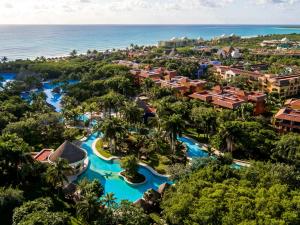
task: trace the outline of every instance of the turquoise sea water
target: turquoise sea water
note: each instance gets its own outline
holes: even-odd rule
[[[144,45],[156,44],[160,40],[166,40],[175,37],[181,37],[185,36],[191,38],[195,38],[202,37],[207,39],[224,34],[229,35],[233,33],[242,36],[252,36],[268,34],[277,34],[300,33],[300,29],[294,28],[286,28],[274,25],[0,25],[0,57],[5,56],[11,60],[21,58],[34,58],[38,56],[44,56],[49,57],[60,56],[68,54],[71,50],[75,49],[81,52],[86,52],[87,49],[92,49],[103,50],[117,48],[127,48],[131,43],[135,44]]]

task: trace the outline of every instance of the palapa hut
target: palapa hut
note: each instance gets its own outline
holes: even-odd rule
[[[63,159],[66,160],[73,169],[73,175],[77,175],[81,173],[84,169],[86,167],[85,162],[87,158],[87,154],[85,150],[84,150],[72,143],[68,141],[66,141],[61,145],[50,155],[48,159],[50,163],[56,163],[59,159]]]

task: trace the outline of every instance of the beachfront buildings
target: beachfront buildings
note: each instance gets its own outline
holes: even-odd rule
[[[230,46],[231,47],[225,47],[218,50],[216,54],[217,54],[218,57],[223,58],[231,58],[238,59],[242,57],[242,54],[239,49],[235,48],[234,48]]]
[[[258,115],[265,112],[265,104],[266,94],[259,92],[248,92],[232,87],[224,87],[216,86],[210,91],[196,92],[188,96],[191,98],[203,101],[210,103],[216,107],[225,108],[234,110],[238,108],[245,103],[249,103],[253,104],[254,110],[254,115]]]
[[[194,46],[201,45],[205,42],[204,41],[202,38],[194,39],[190,39],[186,37],[179,38],[173,37],[172,39],[165,41],[159,41],[158,43],[158,47],[169,48],[183,47],[188,46]]]
[[[275,118],[275,126],[282,132],[290,132],[288,131],[295,132],[300,132],[300,99],[291,99],[287,101],[286,102],[283,108],[278,111],[274,118]]]

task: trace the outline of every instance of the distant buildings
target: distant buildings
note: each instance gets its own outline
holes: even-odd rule
[[[187,37],[177,38],[176,39],[175,37],[171,39],[166,41],[160,41],[159,40],[158,47],[171,48],[182,47],[191,46],[195,46],[203,44],[204,40],[202,38],[194,39],[188,39]]]
[[[280,109],[275,116],[275,125],[280,131],[285,132],[290,132],[288,131],[295,132],[300,132],[300,99],[289,99],[285,104],[284,108]]]
[[[230,46],[231,47],[225,47],[218,50],[217,53],[216,53],[219,58],[224,58],[222,59],[231,58],[238,59],[242,57],[242,53],[240,53],[240,50],[236,48],[234,48]]]
[[[212,104],[216,107],[231,109],[236,109],[240,107],[244,103],[249,103],[253,104],[254,108],[254,115],[258,115],[265,112],[265,104],[266,94],[259,92],[247,92],[233,87],[229,87],[221,88],[220,86],[216,86],[212,91],[208,91],[196,92],[188,96],[191,98],[196,99],[207,102]]]
[[[261,47],[271,47],[279,49],[285,49],[298,48],[300,46],[300,42],[294,41],[292,41],[286,38],[284,38],[280,40],[265,40],[262,42],[260,44]]]
[[[274,74],[265,74],[258,70],[261,68],[265,68],[265,65],[261,64],[257,66],[258,71],[250,71],[238,68],[225,66],[214,66],[213,69],[215,75],[224,80],[231,81],[238,76],[242,76],[248,79],[249,82],[253,81],[257,82],[259,87],[261,91],[268,93],[277,92],[280,96],[287,97],[294,96],[300,94],[300,72],[297,70],[292,70],[294,69],[288,70],[289,74],[278,75]],[[253,68],[257,68],[254,65]]]

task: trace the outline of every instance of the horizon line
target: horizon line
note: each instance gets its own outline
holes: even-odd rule
[[[38,26],[43,25],[68,25],[72,26],[72,25],[76,26],[81,25],[92,25],[113,26],[192,26],[199,25],[206,26],[213,25],[220,25],[225,26],[223,25],[234,26],[300,26],[300,22],[299,24],[286,24],[268,23],[264,24],[258,23],[252,23],[254,24],[248,23],[240,23],[242,24],[234,23],[185,23],[187,24],[181,23],[163,23],[159,24],[151,23],[112,23],[81,23],[76,24],[70,23],[65,23],[67,24],[61,23],[43,23],[39,24],[21,23],[15,23],[7,24],[3,23],[2,25],[0,22],[0,26],[5,26],[22,25],[26,26],[27,25],[33,26],[36,25]]]

